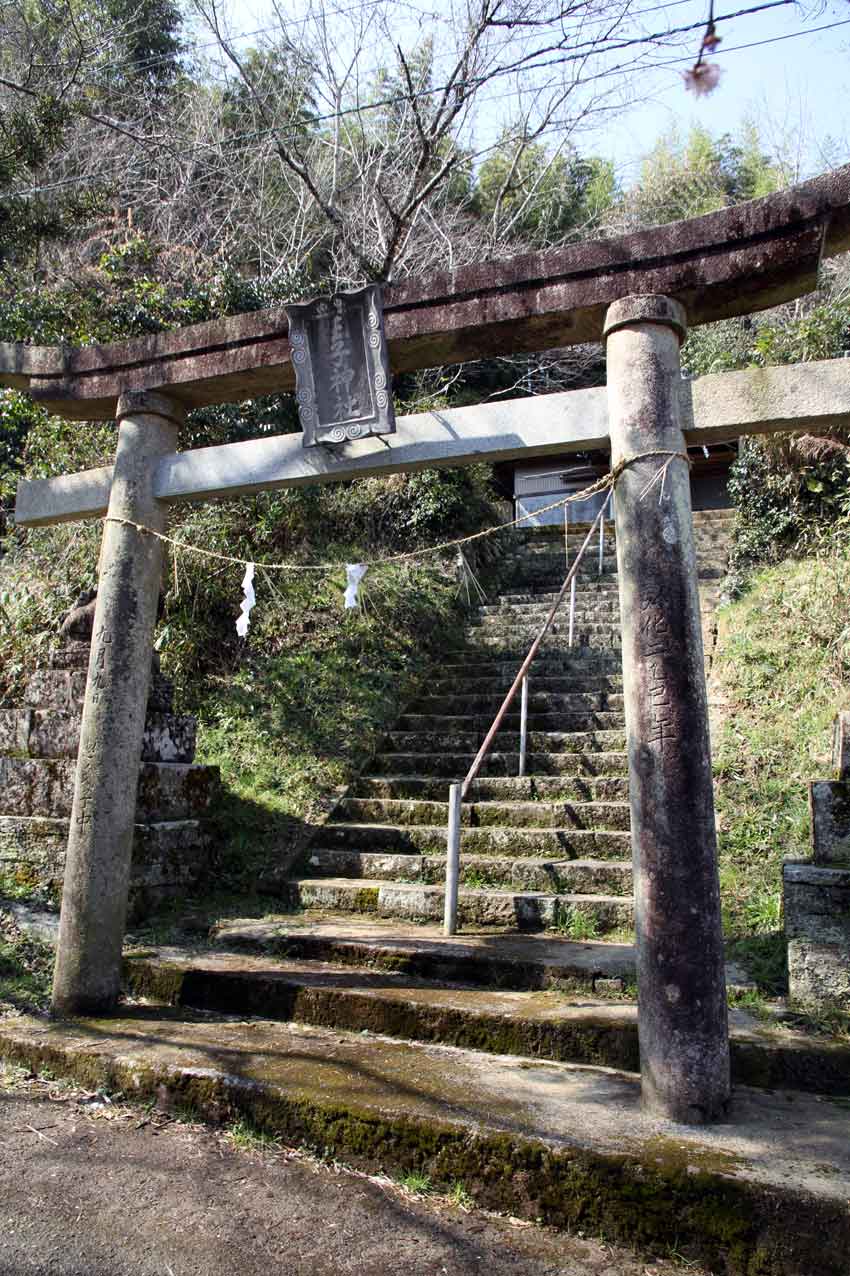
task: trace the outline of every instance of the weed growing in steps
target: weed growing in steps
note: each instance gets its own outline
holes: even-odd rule
[[[429,1175],[414,1170],[400,1175],[395,1178],[399,1186],[412,1193],[419,1195],[428,1195],[432,1190],[432,1181]]]
[[[599,937],[599,928],[596,918],[592,915],[579,908],[558,906],[555,915],[552,925],[549,929],[572,940],[579,941],[592,940]]]
[[[281,1149],[281,1140],[267,1131],[258,1128],[246,1119],[242,1118],[235,1121],[230,1125],[225,1133],[225,1139],[234,1147],[242,1151],[263,1152],[275,1152]]]

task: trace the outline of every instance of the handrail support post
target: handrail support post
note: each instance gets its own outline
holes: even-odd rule
[[[520,738],[519,755],[519,764],[518,773],[519,777],[524,777],[526,773],[527,741],[528,727],[528,709],[529,679],[527,674],[523,677],[521,694]]]
[[[444,935],[453,936],[457,931],[461,818],[462,786],[461,782],[452,782],[449,791],[449,802],[444,912]]]

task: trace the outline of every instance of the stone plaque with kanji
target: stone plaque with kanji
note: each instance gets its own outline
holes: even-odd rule
[[[340,443],[395,431],[380,286],[370,285],[335,297],[287,306],[291,355],[296,377],[296,397],[306,446]]]

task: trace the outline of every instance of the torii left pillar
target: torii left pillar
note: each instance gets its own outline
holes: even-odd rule
[[[97,597],[69,833],[53,991],[53,1011],[59,1015],[103,1013],[114,1008],[120,991],[121,957],[126,917],[138,779],[151,670],[152,650],[163,564],[163,542],[129,525],[133,522],[163,533],[167,519],[166,507],[153,496],[154,471],[161,455],[176,450],[178,428],[185,416],[179,404],[164,395],[149,392],[122,394],[117,407],[118,439],[106,522],[104,526]]]

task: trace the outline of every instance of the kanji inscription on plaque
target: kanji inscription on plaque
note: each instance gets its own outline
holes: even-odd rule
[[[395,420],[390,390],[390,375],[384,330],[381,289],[377,284],[322,299],[287,306],[292,363],[296,374],[296,398],[306,446],[337,443],[395,432]]]

